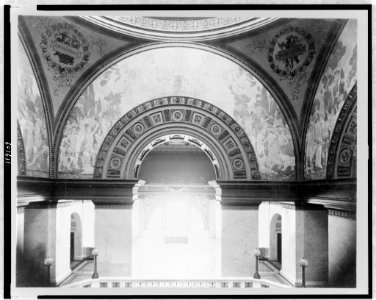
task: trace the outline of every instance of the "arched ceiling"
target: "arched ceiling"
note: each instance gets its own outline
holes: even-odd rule
[[[197,97],[219,106],[237,121],[247,133],[255,148],[262,148],[259,160],[265,160],[260,169],[264,166],[264,179],[303,179],[304,170],[305,126],[313,112],[312,105],[323,73],[338,38],[347,20],[329,19],[226,18],[206,18],[112,17],[98,17],[20,16],[19,21],[20,37],[27,50],[39,87],[47,122],[47,131],[51,133],[50,142],[50,173],[54,176],[60,163],[57,159],[61,138],[67,137],[66,125],[74,127],[73,117],[82,108],[91,115],[94,109],[84,106],[94,104],[98,114],[98,102],[101,110],[115,110],[112,106],[120,96],[119,112],[123,113],[137,105],[155,97],[170,96],[177,92],[181,96]],[[271,153],[279,159],[268,160],[269,151],[264,150],[282,137],[286,137],[288,147],[279,147],[278,153]],[[278,127],[277,132],[268,134],[265,141],[254,130],[257,123],[267,132]],[[112,89],[106,88],[105,81],[114,84]],[[181,41],[185,41],[184,47],[175,46]],[[345,36],[346,42],[352,42],[351,37]],[[151,49],[153,44],[156,48],[147,52],[141,49]],[[265,122],[259,122],[259,118],[264,118]],[[131,55],[137,49],[138,55]],[[282,169],[290,171],[281,174]]]

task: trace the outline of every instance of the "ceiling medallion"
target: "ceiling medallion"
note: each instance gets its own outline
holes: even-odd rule
[[[279,75],[286,78],[291,78],[306,71],[306,69],[313,59],[315,52],[315,46],[313,38],[311,34],[306,32],[304,29],[297,27],[288,27],[276,34],[274,37],[268,49],[267,57],[271,68]]]
[[[81,33],[74,27],[70,24],[66,23],[56,23],[45,29],[45,31],[41,34],[42,38],[40,43],[40,47],[46,60],[47,60],[48,66],[58,73],[63,73],[67,74],[76,72],[84,66],[89,60],[90,53],[88,44]]]

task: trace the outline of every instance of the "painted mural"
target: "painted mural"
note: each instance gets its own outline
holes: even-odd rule
[[[122,60],[105,71],[91,83],[78,100],[67,121],[60,147],[59,164],[58,168],[60,177],[92,177],[97,153],[107,133],[117,120],[128,111],[138,105],[149,100],[160,97],[177,95],[200,98],[217,106],[231,115],[246,131],[252,143],[255,147],[262,179],[294,179],[295,161],[291,135],[281,112],[275,101],[263,86],[249,73],[234,63],[220,56],[201,50],[177,47],[146,51]]]
[[[338,116],[345,101],[351,89],[356,81],[357,63],[357,47],[355,42],[357,34],[357,24],[355,20],[349,20],[339,38],[328,61],[327,65],[322,77],[314,100],[306,137],[305,156],[305,177],[308,179],[325,179],[328,154],[329,147],[332,135]]]
[[[26,176],[45,177],[49,177],[49,151],[48,140],[45,117],[41,98],[37,83],[30,64],[23,47],[20,41],[19,45],[18,56],[17,80],[18,90],[18,111],[17,118],[19,123],[24,145],[26,165]]]

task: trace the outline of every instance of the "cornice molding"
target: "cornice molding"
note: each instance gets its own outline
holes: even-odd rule
[[[340,208],[328,208],[328,212],[329,216],[333,216],[343,218],[351,219],[356,220],[356,212],[352,211],[344,210]]]
[[[304,164],[305,152],[306,136],[308,128],[309,121],[312,111],[313,104],[317,91],[319,85],[326,66],[333,50],[346,24],[347,20],[338,19],[332,26],[324,42],[316,59],[315,65],[308,82],[307,88],[305,92],[301,114],[300,124],[301,132],[301,140],[300,149],[301,153],[300,158],[301,159],[300,163],[302,167],[302,178],[304,178]]]
[[[18,29],[19,27],[19,36],[22,43],[24,47],[28,57],[34,74],[37,82],[41,97],[44,112],[45,116],[48,139],[49,151],[49,175],[51,178],[51,167],[53,164],[53,151],[52,142],[54,138],[54,117],[52,101],[48,83],[38,52],[36,48],[30,32],[23,17],[19,15]]]
[[[354,150],[356,147],[357,134],[356,130],[357,124],[356,114],[357,102],[357,83],[355,83],[343,105],[336,122],[330,144],[327,162],[327,179],[332,179],[344,177],[351,177],[352,171],[352,157]],[[350,165],[343,168],[342,172],[339,172],[338,168],[338,164],[340,164],[340,152],[350,156],[349,157],[345,156],[350,160]]]
[[[212,181],[208,189],[207,193],[212,193],[216,195],[216,199],[224,205],[236,205],[240,206],[249,205],[255,205],[263,201],[270,202],[293,201],[297,204],[305,202],[310,203],[324,205],[328,207],[333,206],[341,208],[345,210],[351,207],[356,207],[356,180],[350,179],[340,179],[342,180],[324,181],[313,181],[301,183],[293,181],[289,182],[249,181],[218,181],[215,185]],[[17,181],[18,195],[18,203],[27,203],[31,201],[55,200],[55,201],[63,199],[72,200],[91,200],[97,205],[105,204],[130,205],[137,199],[136,195],[161,191],[160,186],[144,186],[139,181],[133,180],[75,180],[32,178],[23,176],[19,176]],[[189,188],[195,190],[198,186],[188,187]],[[197,190],[197,194],[202,193],[202,190]]]
[[[306,203],[288,202],[282,202],[281,204],[282,208],[290,209],[292,210],[311,211],[325,211],[326,209],[324,206],[320,205],[310,204]]]

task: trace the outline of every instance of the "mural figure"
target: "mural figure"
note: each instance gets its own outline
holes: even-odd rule
[[[357,46],[352,44],[352,40],[356,37],[356,20],[349,20],[336,44],[330,57],[318,88],[314,101],[311,115],[306,136],[305,177],[311,179],[325,179],[329,147],[333,132],[338,116],[347,97],[356,80]],[[345,78],[345,74],[350,74],[346,77]]]
[[[17,116],[24,143],[26,164],[26,175],[30,176],[45,177],[49,177],[49,153],[48,138],[45,118],[42,101],[35,77],[25,52],[20,41],[19,46],[19,62],[17,75],[18,93],[18,112]]]

